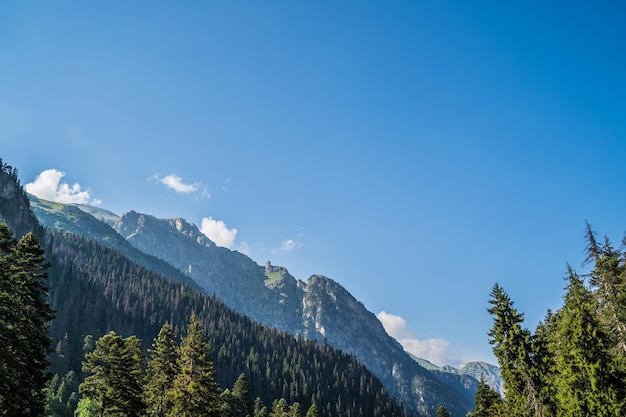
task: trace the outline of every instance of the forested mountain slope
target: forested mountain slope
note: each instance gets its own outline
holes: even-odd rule
[[[394,339],[388,336],[378,319],[338,283],[324,276],[312,276],[305,282],[296,279],[283,267],[272,265],[268,262],[262,267],[243,254],[217,246],[199,231],[195,225],[182,219],[158,219],[153,216],[132,211],[121,216],[104,213],[108,217],[101,223],[88,213],[102,213],[101,209],[82,207],[83,213],[75,207],[33,199],[32,204],[42,223],[48,226],[77,233],[121,250],[134,259],[142,260],[130,250],[128,246],[166,261],[195,280],[207,293],[216,295],[229,306],[264,324],[322,343],[326,341],[332,346],[353,354],[378,376],[395,398],[403,402],[407,410],[433,414],[441,403],[454,413],[463,415],[473,407],[473,397],[478,381],[469,376],[447,373],[442,376],[427,371],[412,359]],[[127,239],[126,245],[119,241],[122,237]]]
[[[270,404],[274,399],[283,398],[292,403],[297,401],[305,407],[317,403],[322,415],[379,416],[403,416],[404,412],[386,392],[379,380],[354,357],[324,344],[295,337],[259,324],[225,306],[222,302],[187,285],[140,266],[118,251],[77,235],[49,230],[44,232],[30,211],[26,195],[18,184],[16,172],[3,164],[0,173],[0,216],[16,234],[36,229],[42,236],[47,257],[53,266],[49,269],[50,303],[57,314],[50,327],[53,340],[52,371],[62,373],[73,369],[79,376],[85,337],[94,340],[112,329],[123,336],[136,335],[149,345],[162,325],[167,320],[178,330],[184,326],[192,312],[196,313],[208,333],[219,381],[223,387],[231,386],[240,373],[246,374],[252,384],[253,394]]]

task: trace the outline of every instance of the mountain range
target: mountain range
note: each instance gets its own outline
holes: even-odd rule
[[[454,415],[464,415],[473,409],[473,398],[480,376],[494,388],[500,389],[498,370],[496,366],[478,362],[467,363],[462,369],[438,367],[407,353],[398,342],[387,334],[379,320],[336,281],[321,275],[313,275],[305,282],[294,278],[285,267],[272,265],[269,261],[261,266],[242,253],[218,246],[207,237],[193,224],[181,218],[163,219],[131,211],[120,216],[104,209],[83,205],[69,205],[51,202],[29,196],[31,208],[44,227],[76,234],[120,251],[130,259],[147,268],[169,276],[179,273],[181,280],[219,298],[228,306],[258,322],[295,335],[325,343],[355,356],[380,379],[388,391],[409,410],[431,416],[441,403]]]

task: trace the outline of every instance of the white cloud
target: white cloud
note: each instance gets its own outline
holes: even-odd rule
[[[204,196],[210,197],[207,188],[203,184],[199,182],[191,183],[184,183],[182,177],[175,174],[170,174],[163,177],[158,176],[160,175],[155,175],[151,178],[158,181],[167,186],[167,188],[172,190],[178,193],[187,194],[195,193],[201,191]]]
[[[75,182],[72,186],[65,182],[60,181],[65,175],[65,173],[56,169],[49,169],[40,173],[33,182],[26,184],[24,187],[27,192],[40,198],[56,202],[68,204],[76,203],[80,204],[101,205],[101,200],[95,198],[89,189],[83,189],[81,185]]]
[[[281,243],[281,251],[287,252],[292,251],[301,247],[302,247],[302,243],[293,239],[287,239]]]
[[[290,238],[281,242],[279,247],[270,250],[271,253],[275,254],[289,252],[302,248],[303,246],[301,239],[297,238]]]
[[[418,357],[423,358],[439,366],[451,364],[456,365],[459,361],[449,357],[448,348],[450,344],[448,341],[438,338],[433,338],[421,340],[417,339],[414,333],[407,325],[405,319],[400,316],[381,311],[377,317],[389,335],[397,340],[406,351]]]
[[[219,220],[215,220],[211,217],[202,219],[200,231],[216,244],[216,245],[233,249],[235,238],[237,234],[237,228],[229,229],[223,221]]]

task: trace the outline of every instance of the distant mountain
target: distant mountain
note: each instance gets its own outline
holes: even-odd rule
[[[504,394],[503,385],[503,381],[501,377],[499,368],[495,365],[479,361],[469,362],[459,369],[448,365],[440,367],[424,359],[411,354],[409,355],[424,368],[430,371],[441,380],[451,383],[455,383],[460,382],[465,389],[475,392],[481,377],[482,377],[487,384],[502,395]]]
[[[104,210],[87,206],[67,206],[31,199],[34,211],[46,227],[69,231],[95,240],[121,251],[141,264],[154,270],[154,259],[164,261],[193,279],[207,293],[214,294],[227,305],[261,323],[332,346],[354,355],[378,376],[392,395],[404,404],[407,410],[433,416],[438,406],[443,404],[454,415],[464,415],[473,408],[473,397],[477,383],[476,379],[462,373],[430,371],[413,360],[394,339],[388,336],[379,320],[338,283],[327,277],[315,274],[305,282],[295,279],[286,268],[267,263],[262,267],[243,254],[218,246],[199,231],[195,225],[182,219],[161,219],[132,211],[120,216]],[[142,260],[141,254],[151,257]]]
[[[450,366],[445,366],[441,368],[442,371],[459,375],[466,375],[478,380],[482,377],[487,384],[502,395],[504,394],[504,388],[502,379],[499,368],[495,365],[480,361],[473,362],[469,362],[459,369],[454,368]]]
[[[91,239],[107,247],[118,250],[133,261],[146,268],[160,273],[164,276],[183,282],[201,291],[201,289],[195,281],[164,261],[153,256],[144,253],[134,247],[114,230],[108,223],[112,219],[121,218],[110,212],[84,205],[71,205],[52,202],[38,198],[32,195],[27,195],[30,202],[30,207],[41,225],[47,228],[75,234]],[[93,214],[100,215],[97,219]]]

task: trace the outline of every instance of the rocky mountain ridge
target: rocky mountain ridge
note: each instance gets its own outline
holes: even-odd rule
[[[88,207],[79,207],[86,216],[108,226],[108,233],[113,232],[143,254],[164,261],[194,280],[203,290],[220,298],[229,306],[261,323],[298,335],[325,343],[354,355],[379,377],[388,390],[409,409],[429,415],[442,403],[454,414],[463,415],[473,408],[473,394],[477,383],[474,377],[450,370],[428,371],[407,354],[395,339],[388,336],[379,320],[338,283],[327,277],[313,274],[305,283],[290,275],[286,268],[267,263],[262,267],[245,255],[216,245],[199,231],[195,225],[182,219],[161,219],[132,211],[121,216]],[[62,219],[67,213],[41,210],[41,203],[34,199],[33,204],[35,212],[45,227],[64,228]],[[84,229],[72,232],[85,235],[96,226],[88,222]],[[115,241],[116,237],[96,235],[105,245]]]

